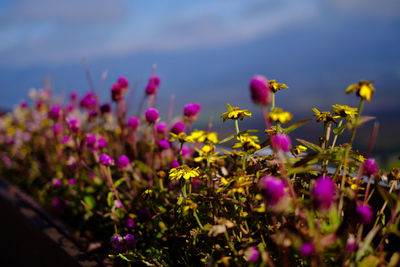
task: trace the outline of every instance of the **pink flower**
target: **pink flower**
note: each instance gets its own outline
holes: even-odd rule
[[[370,206],[368,205],[360,205],[356,207],[356,213],[357,217],[356,217],[359,222],[365,225],[367,225],[371,223],[373,216],[373,212]]]
[[[312,196],[314,205],[317,209],[322,210],[328,210],[331,206],[333,202],[336,192],[335,193],[336,188],[334,183],[330,177],[322,177],[318,178],[314,187],[312,191]]]
[[[300,249],[300,255],[304,258],[310,257],[313,253],[314,255],[315,249],[314,244],[311,242],[306,242],[308,243],[303,243]]]
[[[59,135],[63,132],[63,128],[61,124],[57,123],[56,122],[53,126],[53,132],[55,136]]]
[[[114,164],[114,162],[113,158],[112,158],[108,155],[104,153],[102,153],[101,155],[100,153],[99,160],[101,164],[106,166],[110,166]]]
[[[263,105],[267,105],[270,103],[271,97],[271,91],[268,84],[268,81],[266,77],[261,75],[256,75],[250,82],[250,89],[251,97],[252,101],[256,104]]]
[[[61,107],[57,105],[52,107],[51,108],[49,111],[49,115],[52,119],[56,120],[60,119],[62,112]]]
[[[128,128],[134,131],[136,131],[140,126],[140,120],[138,118],[134,117],[130,117],[127,122],[127,124]]]
[[[166,140],[161,140],[158,142],[158,146],[161,150],[165,150],[170,148],[170,143]]]
[[[272,137],[272,141],[276,148],[277,148],[284,152],[288,152],[290,150],[291,146],[291,141],[289,136],[285,134],[278,134]]]
[[[120,170],[128,168],[130,166],[130,162],[129,158],[125,155],[122,155],[118,158],[117,163],[117,168]]]
[[[106,148],[107,144],[103,136],[100,136],[97,141],[97,145],[98,149],[102,149]]]
[[[285,197],[286,193],[285,190],[285,186],[284,182],[280,179],[273,176],[266,176],[261,179],[260,183],[260,187],[262,195],[263,195],[267,202],[267,204],[273,206],[279,203],[281,199]]]
[[[179,162],[177,160],[173,160],[170,164],[170,168],[176,168],[180,166]]]
[[[163,122],[160,122],[156,124],[156,129],[157,133],[161,134],[165,134],[168,133],[168,127],[167,123]]]
[[[196,103],[191,103],[184,106],[184,116],[189,118],[193,118],[197,117],[198,113],[201,109],[201,108],[200,104]]]
[[[245,252],[245,256],[246,258],[249,262],[253,262],[257,260],[259,256],[259,252],[256,247],[252,246],[248,248],[247,248]]]
[[[69,128],[72,133],[76,133],[79,132],[80,128],[81,128],[81,124],[79,120],[75,118],[71,118],[68,123],[69,124]]]
[[[145,117],[147,122],[151,124],[156,122],[158,120],[159,116],[158,110],[154,108],[149,108],[145,113]]]
[[[149,83],[152,83],[158,87],[160,85],[161,81],[160,77],[156,76],[157,75],[152,75],[149,80]]]
[[[365,160],[363,164],[363,171],[365,175],[370,176],[374,176],[378,171],[378,166],[374,158],[369,158]]]
[[[121,76],[120,78],[119,76],[118,83],[120,84],[121,88],[128,88],[129,83],[127,78],[123,76]]]
[[[116,83],[112,85],[111,90],[111,97],[113,101],[118,102],[122,100],[123,98],[123,89],[119,83]]]
[[[148,95],[151,95],[156,94],[157,90],[157,86],[153,83],[149,83],[146,87],[145,89],[145,93]]]
[[[185,130],[185,126],[183,122],[182,122],[179,121],[174,123],[171,129],[171,132],[175,133],[173,134],[178,134],[184,132]]]

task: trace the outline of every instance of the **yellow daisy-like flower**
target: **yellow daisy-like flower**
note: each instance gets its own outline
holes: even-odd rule
[[[336,115],[338,115],[343,118],[347,118],[354,119],[357,114],[357,108],[353,108],[346,105],[332,105],[334,111]]]
[[[321,121],[326,122],[335,122],[336,124],[335,118],[340,118],[340,116],[336,115],[332,115],[331,112],[327,111],[322,112],[315,108],[312,108],[315,114],[313,115],[316,116],[316,121],[319,122]]]
[[[236,120],[241,119],[239,120],[243,120],[245,116],[247,116],[251,117],[252,115],[250,111],[248,110],[240,110],[239,107],[231,107],[230,103],[226,105],[228,112],[223,113],[220,117],[224,119],[223,120],[224,122],[229,119]]]
[[[193,137],[189,136],[187,136],[185,132],[179,133],[178,135],[174,133],[170,132],[171,138],[168,140],[171,142],[177,140],[181,143],[187,142],[190,143],[195,143],[195,139]]]
[[[274,93],[282,89],[287,88],[289,87],[286,84],[280,83],[275,80],[271,80],[269,81],[268,82],[269,86],[272,92],[273,91]]]
[[[177,179],[178,180],[182,178],[182,177],[187,180],[191,178],[197,177],[199,176],[198,167],[196,168],[191,168],[186,165],[183,165],[176,168],[171,169],[169,172],[169,176],[171,180]]]
[[[293,152],[297,155],[301,154],[301,153],[306,151],[307,149],[308,148],[302,145],[297,145],[293,150]]]
[[[253,149],[258,150],[262,147],[258,144],[259,142],[259,140],[257,136],[251,136],[247,134],[245,134],[236,138],[241,141],[239,142],[234,144],[233,147],[234,148],[238,148],[242,147],[245,150],[249,150]]]
[[[374,82],[372,81],[359,80],[361,81],[357,84],[353,84],[348,87],[345,92],[347,94],[351,93],[352,92],[356,92],[358,96],[369,101],[371,100],[372,94],[376,93],[375,92],[375,89],[372,84]]]
[[[290,112],[286,111],[285,111],[281,108],[274,108],[268,115],[271,120],[275,122],[279,122],[283,124],[286,124],[291,121],[293,116]]]
[[[208,132],[200,130],[195,130],[190,134],[189,138],[190,138],[197,141],[198,142],[204,142],[207,140],[208,140],[213,143],[218,143],[218,136],[216,132]]]

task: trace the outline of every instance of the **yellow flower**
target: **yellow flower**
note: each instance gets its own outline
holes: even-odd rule
[[[185,132],[179,133],[178,135],[174,133],[170,132],[171,138],[168,140],[171,142],[177,140],[181,143],[187,142],[190,143],[195,143],[195,139],[193,137],[189,136],[187,136]]]
[[[183,178],[187,180],[191,178],[197,177],[199,176],[198,167],[196,168],[191,168],[186,165],[183,165],[176,168],[171,169],[169,172],[169,176],[171,180],[177,179],[178,180],[183,177]]]
[[[236,138],[241,141],[239,142],[234,144],[233,147],[234,148],[238,148],[242,147],[244,150],[248,150],[253,149],[258,150],[262,147],[258,144],[259,142],[259,140],[257,136],[251,136],[247,134],[245,134]]]
[[[276,80],[271,80],[269,81],[268,82],[269,86],[272,92],[273,91],[274,93],[282,89],[287,88],[289,87],[287,85],[282,83],[278,83]]]
[[[357,84],[353,84],[348,87],[345,92],[347,94],[348,94],[355,91],[357,94],[357,96],[361,96],[360,97],[369,101],[371,100],[371,96],[375,93],[375,89],[372,84],[374,82],[372,81],[359,80],[361,81]]]
[[[343,118],[347,118],[354,119],[356,114],[357,114],[357,108],[353,108],[346,105],[332,105],[334,111],[336,115],[338,115]]]
[[[274,108],[268,115],[271,120],[275,122],[279,122],[283,124],[286,124],[291,121],[291,120],[293,116],[290,112],[284,111],[283,109],[279,108]]]
[[[247,116],[251,117],[252,115],[250,111],[248,110],[239,110],[239,107],[231,107],[230,103],[226,105],[228,112],[223,113],[220,117],[224,119],[223,120],[224,122],[229,119],[236,120],[238,119],[243,120],[245,116]]]
[[[308,148],[302,145],[297,145],[293,150],[296,155],[302,154],[301,153],[306,151],[307,149]]]
[[[194,130],[189,136],[189,138],[194,140],[198,142],[204,142],[207,140],[208,140],[213,143],[218,143],[218,139],[217,134],[216,132],[208,132],[200,130]]]
[[[326,122],[335,122],[336,124],[335,118],[340,118],[340,116],[334,116],[330,113],[332,112],[326,111],[322,112],[315,108],[312,108],[315,114],[313,115],[316,116],[316,121],[319,122],[321,121]]]

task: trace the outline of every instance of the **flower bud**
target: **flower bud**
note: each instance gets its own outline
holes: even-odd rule
[[[369,158],[365,160],[363,164],[363,171],[365,175],[370,176],[374,176],[378,171],[378,167],[376,162],[375,159],[371,158]]]
[[[373,212],[371,207],[367,205],[360,205],[356,207],[356,217],[359,222],[365,225],[367,225],[371,223],[373,216]]]

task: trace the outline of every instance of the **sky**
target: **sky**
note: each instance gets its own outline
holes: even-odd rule
[[[290,88],[277,96],[277,104],[298,114],[299,119],[312,115],[311,108],[329,109],[331,104],[357,105],[357,97],[344,95],[345,87],[362,79],[374,80],[377,91],[372,102],[366,105],[366,112],[380,120],[382,131],[381,146],[400,148],[400,129],[398,117],[400,113],[399,103],[400,95],[400,0],[257,0],[149,1],[115,0],[1,0],[0,8],[0,106],[10,108],[26,97],[30,88],[43,86],[43,77],[50,76],[56,92],[63,95],[73,89],[83,94],[88,88],[82,61],[86,57],[94,81],[97,86],[103,71],[108,70],[108,76],[105,84],[107,89],[120,76],[125,75],[133,82],[138,81],[138,91],[142,91],[155,63],[163,82],[160,92],[160,108],[165,108],[171,94],[176,96],[176,109],[190,101],[199,101],[204,107],[201,119],[208,120],[209,116],[224,112],[226,102],[258,111],[249,100],[248,83],[253,75],[260,74],[287,83]],[[104,101],[109,97],[108,92],[103,90]]]

